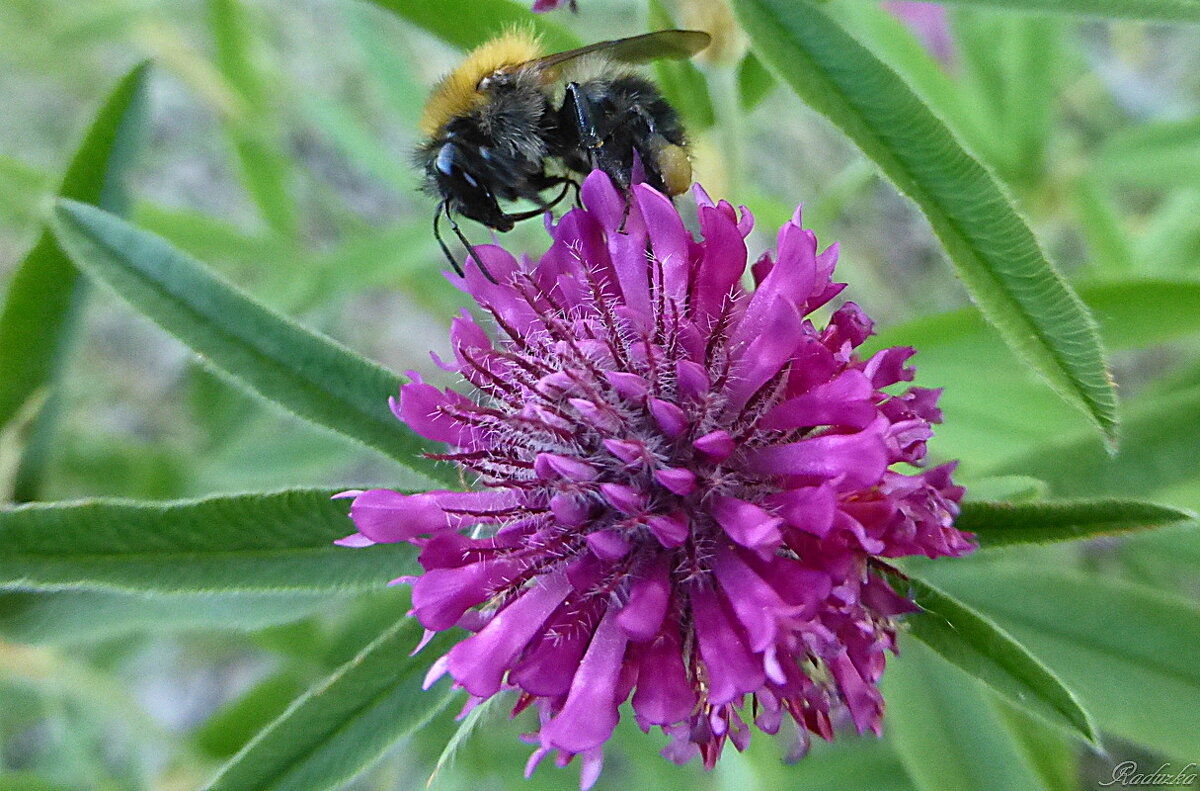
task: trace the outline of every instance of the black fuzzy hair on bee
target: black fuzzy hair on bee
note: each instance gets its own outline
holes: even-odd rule
[[[423,173],[425,190],[439,199],[433,230],[456,273],[463,273],[439,235],[439,223],[443,214],[479,269],[492,279],[454,218],[461,215],[502,233],[511,230],[517,222],[540,215],[563,200],[578,176],[600,168],[625,190],[632,182],[635,159],[640,160],[648,184],[672,196],[684,191],[692,179],[686,137],[677,113],[651,82],[629,72],[619,63],[640,63],[660,57],[688,57],[708,45],[709,35],[698,31],[669,30],[605,42],[544,56],[538,39],[527,31],[511,31],[477,48],[433,89],[421,123],[426,138],[415,154]],[[508,212],[501,204],[524,200],[535,205],[530,211]]]

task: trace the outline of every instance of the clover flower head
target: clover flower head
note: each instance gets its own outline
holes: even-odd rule
[[[872,332],[872,322],[853,302],[844,302],[820,327],[810,316],[840,295],[844,285],[832,282],[837,246],[822,250],[796,214],[751,269],[752,289],[743,284],[752,216],[694,188],[700,240],[692,237],[672,201],[642,183],[623,195],[598,171],[582,185],[583,205],[548,226],[553,242],[539,261],[517,260],[498,245],[476,248],[496,284],[471,265],[463,285],[490,320],[492,336],[466,312],[452,324],[453,369],[471,385],[470,395],[416,381],[404,386],[393,411],[415,431],[450,448],[436,457],[456,464],[478,483],[472,490],[402,494],[382,489],[358,493],[350,512],[358,532],[342,541],[351,545],[405,541],[418,545],[424,573],[411,579],[413,612],[430,633],[461,625],[473,633],[435,662],[429,682],[446,672],[472,695],[468,707],[505,690],[516,690],[514,713],[533,704],[541,716],[528,771],[549,754],[562,766],[581,755],[583,787],[593,783],[625,700],[643,731],[658,726],[669,736],[665,757],[682,764],[698,754],[711,769],[727,742],[745,749],[752,726],[774,734],[788,717],[799,726],[793,757],[804,755],[810,733],[829,739],[840,722],[879,733],[883,704],[877,685],[895,643],[896,617],[916,608],[890,585],[888,557],[965,555],[973,545],[953,524],[963,490],[951,481],[952,465],[919,470],[938,412],[935,389],[884,390],[913,377],[910,348],[887,348],[864,359],[854,351]]]

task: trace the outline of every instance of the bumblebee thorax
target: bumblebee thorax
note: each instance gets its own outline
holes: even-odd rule
[[[490,91],[506,78],[511,78],[509,70],[540,56],[542,52],[540,41],[531,30],[512,30],[481,45],[470,53],[458,67],[439,81],[426,104],[420,125],[422,132],[429,137],[434,137],[454,118],[477,110],[488,101]]]

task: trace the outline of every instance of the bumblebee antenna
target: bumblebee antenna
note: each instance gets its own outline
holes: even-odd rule
[[[464,278],[465,274],[460,265],[451,253],[441,236],[439,224],[441,217],[444,211],[448,217],[448,208],[446,202],[444,201],[437,206],[433,221],[433,227],[434,235],[445,257],[453,269],[460,278]]]
[[[465,236],[461,230],[457,222],[450,212],[447,203],[443,202],[444,212],[452,230],[464,246],[468,252],[469,256],[473,259],[480,270],[491,283],[499,285],[498,281],[494,277],[483,263],[480,257],[474,247]],[[461,268],[456,266],[455,269],[460,275],[465,277]]]

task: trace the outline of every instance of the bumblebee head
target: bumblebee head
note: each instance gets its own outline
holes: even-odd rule
[[[448,209],[497,230],[504,232],[511,230],[514,224],[513,219],[501,209],[485,174],[488,172],[487,153],[484,149],[463,144],[454,140],[448,140],[442,144],[428,161],[427,178],[436,191],[443,199]]]

